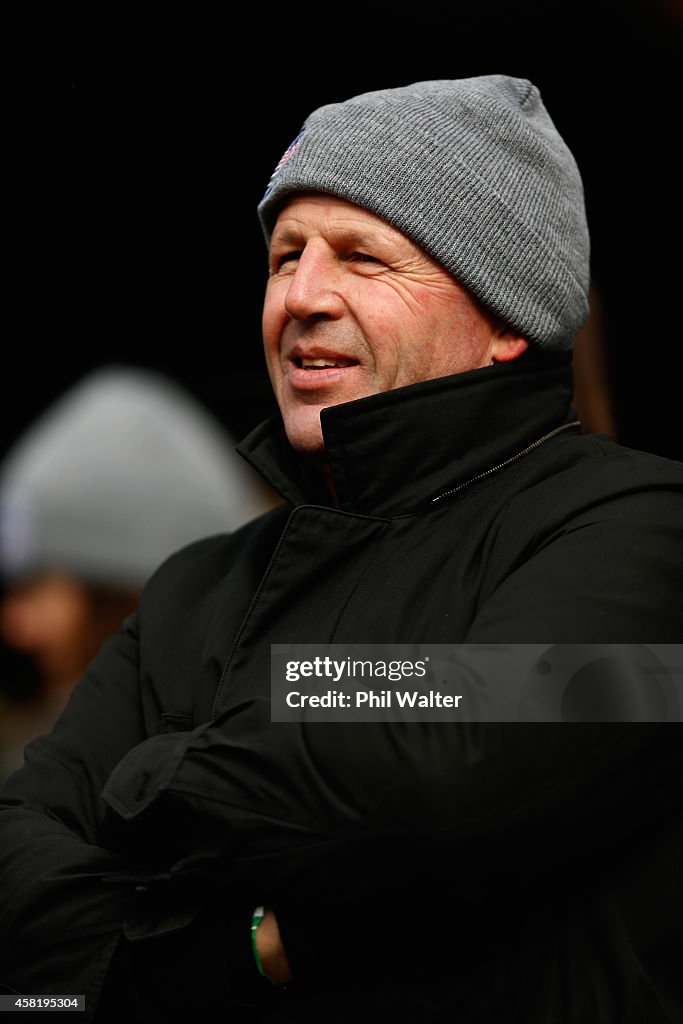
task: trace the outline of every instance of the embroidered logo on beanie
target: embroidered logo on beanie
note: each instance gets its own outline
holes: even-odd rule
[[[267,198],[270,193],[283,169],[295,152],[305,132],[305,128],[303,128],[285,151],[272,174],[261,202]]]

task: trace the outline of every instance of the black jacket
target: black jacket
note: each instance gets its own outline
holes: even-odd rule
[[[52,734],[29,745],[26,766],[8,780],[0,798],[1,982],[18,992],[83,992],[95,1020],[168,1020],[178,1011],[225,1020],[369,1020],[559,1022],[679,1020],[682,1006],[674,968],[681,942],[683,749],[678,725],[534,725],[271,723],[269,712],[270,644],[300,642],[468,643],[680,643],[683,588],[683,466],[620,447],[604,436],[582,437],[570,409],[571,377],[568,356],[538,357],[403,388],[324,411],[321,418],[339,507],[333,506],[316,473],[292,455],[276,419],[251,434],[242,451],[281,492],[287,503],[234,534],[207,538],[170,557],[145,586],[138,611],[93,661]],[[263,901],[275,907],[296,981],[285,993],[258,977],[248,944],[251,909]]]

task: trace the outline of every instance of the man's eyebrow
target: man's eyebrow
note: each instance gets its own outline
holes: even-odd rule
[[[300,244],[301,240],[301,232],[293,228],[284,228],[276,226],[271,235],[270,244],[283,244],[287,245],[292,244]]]
[[[360,230],[353,230],[349,231],[343,230],[343,239],[350,247],[369,248],[379,248],[386,249],[390,248],[395,249],[395,243],[385,237],[379,232],[364,232]]]

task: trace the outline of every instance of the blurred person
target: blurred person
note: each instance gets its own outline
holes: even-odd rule
[[[75,685],[108,636],[118,631],[124,618],[136,608],[139,591],[155,568],[173,551],[202,536],[235,529],[269,507],[268,496],[256,477],[233,452],[231,440],[218,422],[179,386],[159,373],[115,364],[90,373],[57,401],[13,446],[0,467],[0,571],[5,589],[0,605],[0,637],[9,647],[28,656],[35,667],[37,691],[22,698],[6,683],[0,705],[0,781],[22,764],[24,744],[51,729]]]
[[[682,1007],[673,966],[680,943],[683,898],[677,859],[683,755],[678,728],[645,722],[550,724],[493,722],[272,722],[270,712],[271,648],[279,644],[607,644],[680,642],[683,568],[683,473],[680,466],[583,433],[572,409],[571,347],[588,311],[589,241],[580,171],[531,81],[493,75],[380,90],[314,110],[275,170],[258,210],[270,257],[262,321],[266,362],[280,412],[250,433],[238,449],[282,495],[286,503],[233,533],[192,543],[167,559],[144,586],[137,609],[89,667],[50,736],[35,740],[0,795],[0,897],[9,952],[0,962],[0,981],[14,991],[85,992],[86,1020],[166,1022],[178,1017],[299,1023],[303,1021],[546,1024],[661,1024]]]

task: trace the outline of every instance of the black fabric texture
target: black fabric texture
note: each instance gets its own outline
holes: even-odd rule
[[[229,1021],[504,1021],[508,1024],[657,1024],[681,1020],[683,1001],[675,951],[683,947],[683,749],[679,724],[511,725],[452,723],[272,723],[269,711],[271,643],[681,643],[683,595],[683,466],[622,448],[605,436],[584,437],[572,424],[570,364],[566,356],[546,356],[412,386],[324,411],[322,419],[340,507],[324,495],[316,475],[287,449],[278,420],[260,428],[241,445],[243,454],[283,493],[287,503],[231,535],[210,536],[176,553],[149,579],[136,611],[89,666],[52,733],[28,745],[25,764],[0,791],[0,983],[18,992],[86,992],[86,1021],[173,1021],[179,1013]],[[295,980],[286,990],[275,989],[254,969],[249,932],[251,909],[262,902],[275,909]]]

